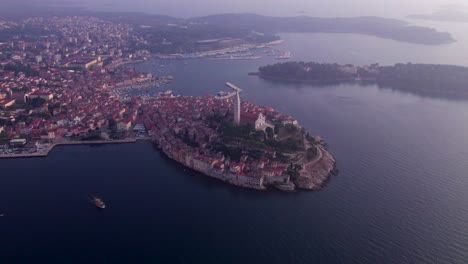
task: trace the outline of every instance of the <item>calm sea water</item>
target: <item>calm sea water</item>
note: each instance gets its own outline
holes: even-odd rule
[[[322,191],[287,194],[276,191],[260,192],[236,188],[187,170],[162,156],[148,143],[118,145],[58,147],[47,158],[0,160],[0,210],[6,214],[0,218],[0,263],[315,263],[468,263],[468,102],[426,97],[373,86],[343,85],[320,87],[302,84],[275,83],[245,75],[261,65],[274,62],[267,58],[259,61],[224,61],[192,60],[186,66],[180,61],[151,61],[135,66],[140,70],[170,73],[176,78],[169,86],[176,94],[191,95],[211,94],[224,89],[223,82],[230,81],[245,89],[241,97],[258,104],[270,105],[283,112],[294,116],[310,131],[325,137],[341,171]],[[353,35],[287,34],[284,47],[292,50],[296,59],[363,64],[373,62],[388,64],[403,61],[451,63],[468,65],[463,56],[454,56],[466,42],[460,42],[451,46],[433,47],[404,44],[397,42]],[[103,197],[109,207],[98,211],[85,198],[89,192]]]

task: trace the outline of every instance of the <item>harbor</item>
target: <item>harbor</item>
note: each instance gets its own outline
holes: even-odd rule
[[[247,54],[242,53],[240,54],[236,54],[228,56],[216,56],[208,59],[211,60],[253,60],[260,59],[263,57],[259,56],[255,56],[254,54],[250,53],[245,53]]]
[[[175,78],[170,75],[165,75],[167,76],[162,76],[150,79],[142,82],[134,83],[128,85],[124,85],[116,87],[113,87],[109,89],[113,95],[121,100],[126,101],[130,100],[132,96],[137,95],[143,97],[150,97],[149,93],[151,89],[158,88],[156,89],[162,88],[171,82]]]
[[[189,59],[208,58],[211,60],[254,60],[263,58],[261,52],[258,50],[263,50],[263,55],[269,56],[273,56],[277,59],[289,59],[291,56],[291,52],[286,50],[281,50],[275,47],[276,46],[281,44],[285,41],[281,39],[274,41],[258,44],[243,44],[235,46],[217,49],[210,50],[191,53],[179,54],[154,54],[152,58],[161,59]]]

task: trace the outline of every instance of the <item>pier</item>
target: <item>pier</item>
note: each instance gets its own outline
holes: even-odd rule
[[[87,145],[110,144],[118,144],[135,143],[139,140],[150,140],[150,138],[128,138],[130,139],[112,140],[105,140],[83,141],[63,141],[51,143],[47,144],[46,147],[35,152],[31,153],[23,153],[15,154],[16,153],[9,154],[0,154],[0,159],[13,158],[17,158],[40,157],[47,157],[50,152],[57,146],[66,145]]]

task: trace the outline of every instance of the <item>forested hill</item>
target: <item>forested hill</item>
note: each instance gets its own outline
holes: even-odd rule
[[[291,17],[272,17],[253,14],[221,14],[188,19],[176,18],[168,16],[128,12],[96,12],[74,6],[45,4],[51,1],[38,2],[29,0],[27,4],[23,1],[6,0],[7,4],[0,8],[0,19],[25,19],[29,17],[46,16],[70,16],[74,15],[85,16],[95,16],[116,22],[129,23],[129,24],[151,26],[150,30],[145,30],[142,34],[160,36],[169,40],[174,35],[178,38],[189,42],[209,38],[244,37],[255,31],[266,35],[265,41],[271,40],[271,34],[286,32],[326,32],[367,34],[383,38],[418,44],[436,45],[454,42],[453,38],[449,32],[441,32],[429,27],[410,26],[406,22],[401,20],[371,17],[323,18],[303,16]],[[168,28],[167,24],[175,24],[181,27]],[[184,48],[172,50],[172,52],[184,51]],[[181,34],[188,35],[182,39]]]
[[[354,81],[366,81],[371,83],[375,83],[383,87],[389,87],[429,96],[457,98],[468,98],[468,67],[449,65],[425,64],[396,64],[392,66],[382,66],[375,64],[364,66],[356,66],[349,64],[344,65],[336,64],[324,64],[312,62],[286,62],[260,67],[258,74],[263,78],[287,81],[299,81],[319,83],[336,83]]]
[[[267,33],[292,32],[323,32],[346,33],[356,33],[372,35],[384,38],[413,43],[424,44],[440,44],[449,43],[455,41],[449,33],[436,31],[435,29],[431,28],[415,26],[410,26],[405,22],[400,20],[375,17],[324,18],[303,16],[293,17],[271,17],[252,14],[221,14],[196,18],[190,20],[194,22],[216,25],[219,27],[244,29]]]
[[[305,81],[328,82],[335,82],[356,80],[355,79],[359,77],[356,71],[351,73],[344,70],[344,66],[337,64],[320,63],[312,62],[286,62],[284,63],[280,63],[264,66],[259,68],[259,75],[266,78],[286,80],[297,81]],[[351,67],[358,69],[352,65],[348,65]]]

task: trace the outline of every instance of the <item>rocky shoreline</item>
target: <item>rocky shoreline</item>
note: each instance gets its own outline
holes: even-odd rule
[[[297,179],[293,181],[295,189],[311,190],[314,191],[319,190],[329,181],[331,176],[336,172],[336,161],[324,146],[323,143],[317,146],[318,152],[317,157],[312,161],[305,164],[302,170],[299,171],[300,175]],[[265,190],[269,187],[275,187],[284,191],[293,191],[290,189],[284,189],[277,185],[273,184],[260,185],[250,184],[247,182],[240,181],[233,175],[222,173],[217,173],[208,171],[204,171],[188,165],[178,160],[162,148],[157,141],[151,139],[151,142],[168,158],[179,163],[183,166],[210,177],[218,179],[235,186],[259,190]],[[64,145],[82,145],[111,144],[135,143],[138,139],[133,139],[115,140],[83,141],[66,141],[49,144],[43,149],[35,153],[13,154],[1,154],[0,158],[22,158],[43,157],[47,157],[50,152],[57,146]],[[149,138],[143,138],[143,140],[150,140]]]
[[[295,182],[297,188],[308,190],[320,190],[329,180],[332,175],[336,174],[336,162],[332,155],[322,146],[318,146],[317,148],[319,152],[319,158],[309,163],[304,164],[304,168],[300,171],[300,175]]]
[[[295,180],[290,182],[294,184],[285,187],[277,184],[267,184],[263,185],[251,184],[248,182],[239,181],[236,174],[224,173],[213,170],[202,170],[188,164],[182,160],[179,160],[172,155],[170,151],[166,151],[161,145],[158,140],[153,138],[152,142],[166,157],[189,169],[210,177],[217,179],[235,186],[252,189],[264,191],[268,189],[268,187],[275,187],[280,190],[288,192],[295,191],[299,189],[304,190],[316,191],[322,189],[330,179],[332,175],[337,175],[336,162],[331,153],[327,150],[323,141],[320,142],[317,146],[317,155],[315,159],[307,163],[303,164],[303,168],[299,172],[299,177]]]
[[[330,84],[336,84],[345,83],[356,82],[356,80],[354,79],[346,79],[326,80],[306,80],[302,79],[286,78],[267,75],[262,74],[259,72],[252,72],[248,74],[252,76],[257,76],[263,79],[267,80],[280,81],[284,82],[305,83],[320,85],[323,84],[323,85]]]

